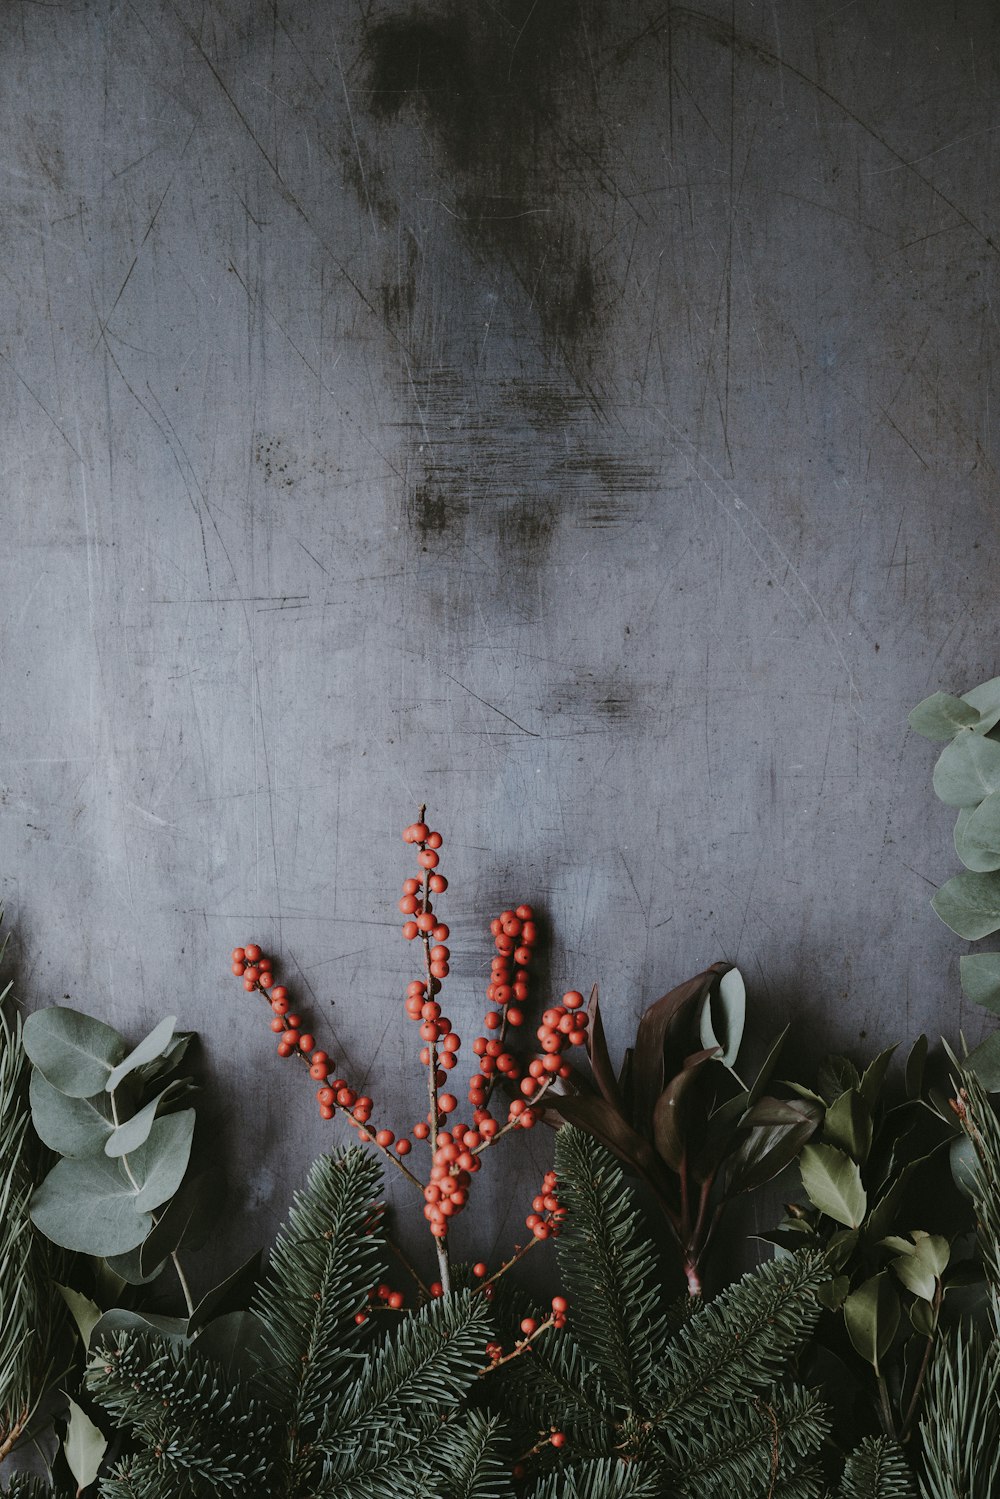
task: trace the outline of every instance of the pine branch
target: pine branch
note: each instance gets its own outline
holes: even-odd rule
[[[650,1382],[667,1342],[666,1322],[659,1310],[661,1282],[657,1274],[656,1255],[622,1173],[612,1157],[586,1133],[564,1126],[557,1135],[556,1159],[560,1196],[569,1213],[559,1241],[559,1265],[572,1301],[574,1331],[584,1351],[600,1366],[606,1383],[622,1404],[637,1412],[645,1410]]]
[[[731,1401],[756,1389],[766,1389],[783,1374],[816,1325],[822,1308],[815,1294],[830,1274],[823,1255],[800,1252],[767,1263],[748,1273],[696,1314],[666,1348],[656,1375],[657,1395],[654,1421],[672,1430],[713,1418]]]
[[[146,1335],[117,1334],[114,1341],[93,1354],[85,1377],[88,1391],[120,1425],[127,1427],[144,1450],[140,1458],[129,1464],[131,1480],[142,1499],[158,1499],[160,1479],[171,1499],[198,1499],[205,1494],[243,1496],[255,1487],[264,1492],[277,1446],[272,1416],[239,1382],[222,1376],[219,1369],[188,1347]]]
[[[995,1338],[1000,1339],[1000,1123],[976,1074],[970,1070],[962,1074],[962,1093],[959,1105],[965,1108],[959,1115],[962,1125],[974,1148],[975,1156],[970,1176],[977,1221],[977,1234],[991,1292],[990,1302]]]
[[[442,1435],[439,1424],[412,1420],[409,1426],[398,1416],[381,1424],[356,1425],[341,1432],[324,1457],[322,1476],[317,1486],[308,1488],[310,1499],[402,1499],[409,1494],[430,1496],[433,1462]]]
[[[267,1276],[255,1295],[253,1309],[265,1328],[265,1340],[276,1357],[276,1368],[267,1367],[268,1382],[279,1398],[298,1441],[318,1432],[323,1413],[357,1371],[358,1346],[364,1335],[353,1318],[368,1305],[368,1294],[382,1272],[384,1242],[372,1209],[381,1184],[379,1167],[370,1154],[356,1147],[345,1152],[317,1158],[310,1170],[304,1190],[297,1194],[274,1247]]]
[[[770,1496],[779,1492],[779,1485],[796,1483],[796,1491],[811,1499],[822,1492],[821,1479],[804,1466],[816,1457],[829,1429],[825,1406],[816,1392],[799,1388],[786,1391],[771,1390],[760,1399],[742,1399],[718,1408],[704,1424],[686,1425],[681,1433],[672,1433],[667,1443],[670,1492],[678,1499],[713,1499],[722,1494]]]
[[[602,1458],[559,1470],[536,1483],[524,1499],[666,1499],[660,1479],[647,1467],[640,1463],[622,1461],[616,1458]]]
[[[53,1499],[53,1491],[43,1479],[34,1476],[13,1474],[7,1486],[2,1492],[4,1499]]]
[[[985,1350],[977,1329],[961,1324],[951,1333],[940,1336],[925,1389],[924,1410],[919,1426],[924,1461],[920,1487],[924,1499],[991,1499],[1000,1492],[1000,1365],[994,1344]]]
[[[916,1499],[916,1492],[908,1466],[899,1448],[886,1437],[870,1438],[864,1440],[847,1460],[839,1489],[839,1499]]]

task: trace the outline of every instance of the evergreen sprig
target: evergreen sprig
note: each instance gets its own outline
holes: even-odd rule
[[[581,1131],[563,1129],[559,1137],[558,1169],[563,1201],[569,1215],[563,1228],[560,1262],[574,1308],[573,1325],[578,1342],[602,1372],[603,1379],[619,1401],[638,1412],[645,1409],[654,1372],[663,1354],[667,1338],[667,1324],[660,1308],[661,1292],[633,1200],[626,1189],[623,1173],[608,1152],[597,1149],[592,1137]]]
[[[923,1468],[921,1488],[925,1499],[993,1499],[1000,1490],[1000,1367],[995,1342],[985,1346],[977,1328],[961,1323],[953,1332],[940,1338],[926,1387],[924,1413],[920,1422]]]
[[[23,1436],[54,1372],[53,1347],[61,1319],[62,1302],[52,1294],[48,1278],[55,1268],[47,1244],[34,1232],[27,1207],[35,1182],[37,1147],[29,1127],[30,1115],[27,1098],[28,1064],[22,1045],[20,1017],[9,1017],[4,1008],[11,986],[0,991],[0,1311],[0,1461]],[[1,943],[0,960],[6,945]]]
[[[886,1437],[872,1437],[864,1440],[846,1462],[838,1493],[840,1499],[916,1499],[916,1493],[908,1465],[898,1447]]]
[[[738,1399],[717,1409],[703,1425],[689,1424],[664,1439],[672,1493],[679,1499],[708,1494],[764,1495],[779,1492],[779,1484],[793,1480],[802,1499],[812,1499],[823,1492],[822,1476],[810,1463],[828,1432],[825,1408],[817,1393],[799,1387],[783,1391],[774,1389],[757,1400]]]

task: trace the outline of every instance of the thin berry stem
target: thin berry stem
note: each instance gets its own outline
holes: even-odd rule
[[[500,1359],[477,1371],[480,1377],[485,1375],[508,1364],[528,1351],[533,1343],[546,1331],[555,1327],[556,1323],[554,1314],[550,1314],[533,1332],[525,1337],[516,1344],[514,1350]]]

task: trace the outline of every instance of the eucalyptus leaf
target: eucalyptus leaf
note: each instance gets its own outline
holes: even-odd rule
[[[124,1054],[125,1044],[118,1032],[100,1020],[66,1007],[51,1007],[32,1013],[23,1024],[23,1044],[28,1057],[52,1086],[71,1097],[90,1098],[103,1089],[109,1076]]]
[[[979,1192],[978,1161],[972,1141],[964,1133],[952,1142],[949,1151],[949,1162],[953,1180],[960,1191],[968,1198],[975,1199]]]
[[[186,1247],[195,1247],[204,1242],[217,1219],[225,1200],[224,1186],[217,1167],[211,1167],[195,1175],[189,1175],[164,1208],[154,1229],[139,1249],[140,1265],[144,1272],[154,1271],[175,1250]]]
[[[876,1374],[880,1374],[880,1365],[893,1341],[900,1320],[900,1303],[887,1272],[882,1272],[868,1280],[845,1300],[843,1308],[846,1326],[852,1343],[858,1354],[872,1366]]]
[[[909,714],[908,723],[915,732],[931,740],[942,740],[951,739],[957,730],[978,725],[980,713],[967,702],[943,692],[936,692],[922,701]]]
[[[117,1157],[136,1151],[148,1138],[159,1111],[175,1098],[183,1083],[179,1080],[169,1084],[137,1113],[114,1129],[104,1142],[104,1152],[111,1157]]]
[[[170,1046],[174,1037],[176,1022],[176,1016],[168,1016],[159,1022],[154,1028],[112,1071],[107,1079],[105,1086],[108,1092],[113,1092],[130,1073],[162,1056]]]
[[[102,1461],[108,1446],[106,1437],[77,1403],[68,1397],[69,1423],[63,1443],[63,1452],[80,1492],[95,1482]]]
[[[960,958],[960,980],[962,989],[967,998],[995,1014],[1000,1014],[1000,951],[965,955]]]
[[[29,1088],[29,1096],[34,1130],[43,1143],[51,1150],[62,1156],[81,1158],[100,1153],[114,1129],[109,1098],[103,1090],[88,1098],[70,1096],[56,1089],[37,1068],[32,1068]]]
[[[136,1211],[146,1213],[156,1209],[176,1192],[185,1174],[190,1157],[196,1113],[190,1108],[155,1120],[146,1141],[127,1157],[128,1166],[138,1185],[135,1203]]]
[[[970,940],[978,940],[1000,929],[1000,872],[984,873],[967,872],[956,875],[937,891],[931,902],[933,908],[941,919],[960,936]]]
[[[934,768],[933,783],[935,793],[946,804],[958,807],[973,807],[979,804],[984,798],[1000,788],[1000,743],[968,729],[962,729],[941,753]]]
[[[154,1333],[174,1341],[184,1342],[189,1340],[187,1319],[151,1313],[141,1313],[122,1308],[115,1308],[103,1314],[92,1333],[92,1343],[96,1349],[106,1342],[116,1332]]]
[[[974,730],[979,733],[987,733],[1000,723],[1000,677],[989,680],[961,695],[962,701],[976,709],[979,715],[979,721]]]
[[[798,1160],[804,1188],[811,1202],[823,1213],[849,1228],[859,1227],[864,1218],[867,1204],[867,1198],[857,1163],[842,1151],[830,1145],[811,1143],[805,1145]]]
[[[105,1258],[103,1262],[110,1270],[126,1284],[134,1286],[146,1286],[156,1280],[166,1267],[167,1259],[161,1255],[147,1252],[147,1246],[151,1246],[158,1233],[159,1225],[155,1225],[140,1245],[125,1253]]]
[[[88,1349],[92,1330],[102,1316],[101,1308],[92,1300],[73,1288],[54,1282],[55,1288],[61,1296],[70,1312],[79,1333],[84,1350]]]
[[[1000,1031],[994,1031],[969,1054],[965,1061],[966,1067],[975,1072],[983,1087],[990,1093],[1000,1092]]]
[[[120,1254],[136,1247],[147,1235],[153,1224],[151,1214],[136,1209],[136,1192],[119,1163],[99,1155],[83,1160],[60,1159],[32,1195],[29,1215],[38,1230],[61,1247],[92,1255],[103,1256]]]
[[[235,1310],[215,1318],[197,1334],[196,1351],[219,1364],[232,1376],[248,1379],[259,1378],[276,1360],[275,1351],[267,1336],[264,1326],[251,1310]]]
[[[733,966],[723,974],[714,990],[709,989],[702,1006],[700,1020],[701,1045],[705,1049],[719,1048],[715,1058],[729,1069],[735,1066],[743,1036],[746,1014],[746,992],[743,978],[739,970]]]
[[[986,846],[978,836],[981,826],[976,820],[983,807],[994,802],[995,794],[976,807],[966,807],[959,810],[953,835],[955,851],[966,868],[975,872],[990,872],[1000,869],[1000,851],[995,846]]]

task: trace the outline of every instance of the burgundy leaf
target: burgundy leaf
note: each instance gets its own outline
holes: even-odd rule
[[[653,1113],[653,1130],[654,1142],[660,1156],[673,1171],[679,1172],[684,1159],[694,1148],[690,1136],[696,1126],[694,1105],[700,1068],[716,1053],[713,1048],[688,1059],[680,1072],[670,1080],[657,1101]],[[707,1121],[707,1109],[703,1107],[699,1133],[703,1136]]]
[[[682,1068],[701,1002],[712,986],[732,965],[718,961],[703,972],[672,990],[648,1008],[642,1017],[638,1029],[632,1069],[634,1092],[633,1118],[637,1129],[651,1134],[653,1111],[667,1081]]]
[[[587,1051],[594,1077],[604,1098],[621,1113],[623,1102],[608,1052],[598,998],[598,986],[594,984],[588,1007],[590,1022],[587,1033]]]

